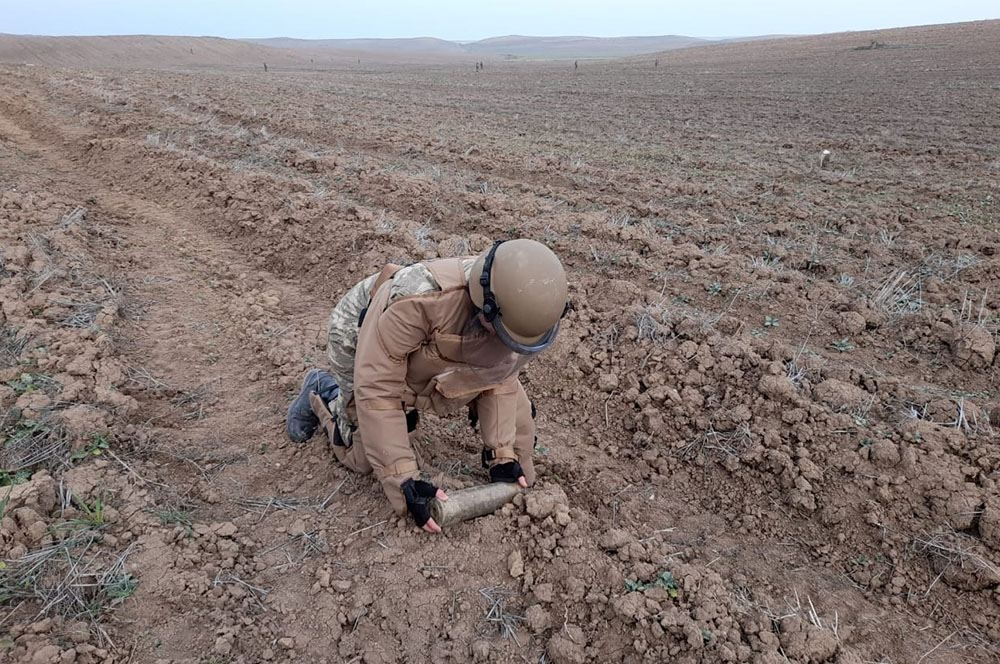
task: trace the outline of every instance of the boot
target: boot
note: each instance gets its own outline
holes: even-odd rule
[[[319,395],[327,403],[336,398],[339,393],[339,388],[333,377],[328,373],[319,369],[311,369],[306,375],[299,395],[291,404],[288,409],[286,419],[286,433],[293,442],[302,443],[308,440],[313,434],[319,424],[319,420],[314,413],[310,403],[310,394],[314,393]]]

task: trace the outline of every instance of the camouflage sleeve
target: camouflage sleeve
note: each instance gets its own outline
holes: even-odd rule
[[[363,280],[347,291],[334,308],[329,319],[327,353],[331,371],[341,390],[341,394],[347,399],[354,390],[354,368],[359,328],[360,312],[368,306],[371,296],[371,291],[379,274],[375,274]]]
[[[417,263],[400,269],[393,278],[391,287],[389,303],[393,303],[400,298],[440,290],[438,283],[428,268],[421,263]]]

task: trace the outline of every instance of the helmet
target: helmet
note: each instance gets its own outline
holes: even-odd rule
[[[495,242],[490,249],[478,257],[472,267],[469,282],[469,292],[472,300],[506,346],[520,354],[536,354],[551,345],[556,336],[560,320],[566,311],[568,286],[564,268],[556,255],[544,245],[529,238]]]

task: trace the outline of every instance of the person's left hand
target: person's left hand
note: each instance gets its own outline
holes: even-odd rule
[[[489,473],[491,482],[517,483],[523,488],[528,487],[527,482],[520,464],[516,461],[510,461],[508,462],[494,465],[489,468]]]

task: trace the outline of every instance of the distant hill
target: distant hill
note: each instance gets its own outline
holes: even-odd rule
[[[571,36],[540,37],[512,35],[467,42],[450,41],[434,38],[367,39],[334,39],[312,40],[284,38],[252,39],[244,40],[249,43],[271,47],[312,50],[330,48],[341,50],[374,53],[416,54],[439,56],[459,56],[463,55],[546,59],[551,58],[608,58],[628,56],[712,43],[708,40],[675,35],[661,36],[601,38],[597,37]]]
[[[248,39],[240,41],[269,47],[310,50],[325,49],[371,52],[386,52],[424,54],[461,54],[466,52],[459,43],[428,37],[415,38],[384,39],[374,38],[344,39],[306,39],[284,38]]]
[[[711,43],[707,40],[683,36],[670,35],[664,36],[602,38],[581,36],[549,37],[509,36],[490,38],[463,45],[468,52],[500,56],[511,56],[545,58],[584,58],[591,57],[602,58],[619,57],[670,50]]]
[[[0,62],[32,64],[53,66],[124,67],[203,66],[261,65],[265,62],[276,65],[300,65],[309,62],[309,53],[268,47],[241,41],[211,37],[184,37],[137,35],[131,36],[59,37],[9,35],[0,33]],[[323,53],[328,59],[336,52],[330,49]]]

